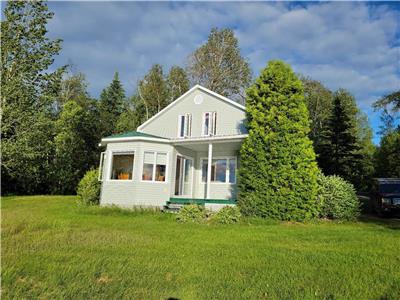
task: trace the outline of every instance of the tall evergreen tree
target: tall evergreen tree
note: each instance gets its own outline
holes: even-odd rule
[[[241,55],[238,41],[231,29],[221,29],[213,28],[209,34],[207,42],[192,53],[189,59],[187,69],[193,84],[200,84],[209,89],[224,96],[244,100],[243,91],[250,85],[251,79],[251,70],[247,61]]]
[[[360,169],[363,165],[363,139],[372,139],[370,134],[362,131],[361,129],[366,126],[361,124],[360,113],[353,96],[347,91],[341,89],[334,93],[334,106],[328,123],[324,132],[324,140],[321,149],[321,153],[319,159],[319,163],[323,171],[327,175],[338,175],[351,182],[359,189],[360,185],[359,181]],[[364,138],[362,136],[364,133]]]
[[[114,77],[110,85],[101,92],[100,98],[99,109],[100,113],[101,127],[101,135],[104,137],[112,134],[117,131],[117,122],[119,117],[124,110],[126,98],[124,90],[121,81],[120,83],[118,72],[115,72]]]
[[[2,156],[2,193],[47,193],[49,170],[52,159],[54,126],[52,119],[53,102],[59,90],[59,86],[64,67],[52,72],[48,70],[54,59],[61,49],[61,40],[50,40],[47,35],[47,23],[53,18],[53,13],[49,11],[47,5],[41,1],[8,1],[4,10],[4,16],[1,22],[1,100],[2,113],[1,132]]]
[[[247,90],[246,107],[249,135],[242,145],[238,184],[238,203],[242,212],[246,215],[255,215],[284,220],[303,220],[313,218],[318,214],[317,197],[317,176],[318,170],[311,141],[308,136],[310,130],[308,112],[304,100],[302,84],[288,65],[280,61],[270,61],[253,85]]]

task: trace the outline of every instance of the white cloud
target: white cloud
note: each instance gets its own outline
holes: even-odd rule
[[[367,110],[372,100],[388,92],[400,87],[399,59],[400,55],[399,30],[399,11],[388,4],[350,3],[325,3],[299,4],[255,2],[251,3],[229,2],[212,3],[208,2],[196,3],[151,2],[147,3],[133,2],[76,2],[58,3],[50,2],[49,6],[55,13],[55,18],[50,25],[51,36],[64,38],[64,46],[61,56],[56,60],[59,64],[64,63],[71,59],[81,71],[87,74],[92,94],[97,95],[110,81],[114,71],[119,71],[128,93],[132,94],[137,81],[142,77],[155,62],[165,66],[165,72],[173,64],[183,65],[188,55],[206,40],[211,27],[229,27],[234,29],[239,41],[243,55],[249,58],[255,77],[270,59],[282,59],[290,63],[296,71],[320,80],[330,88],[335,89],[342,87],[347,89],[355,95],[361,107]]]

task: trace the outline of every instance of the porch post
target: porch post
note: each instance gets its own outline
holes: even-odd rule
[[[210,191],[211,175],[211,171],[212,157],[213,145],[210,143],[209,142],[208,149],[208,156],[207,173],[207,179],[206,194],[206,198],[209,199],[210,199]]]

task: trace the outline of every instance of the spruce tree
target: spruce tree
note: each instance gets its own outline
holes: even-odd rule
[[[117,122],[119,117],[124,110],[126,101],[125,92],[119,78],[118,72],[116,72],[112,81],[110,85],[101,92],[100,99],[99,108],[100,114],[101,126],[101,135],[104,137],[112,134],[117,131]]]
[[[307,108],[304,100],[302,83],[296,76],[289,65],[280,61],[271,61],[251,87],[247,90],[246,107],[249,134],[242,146],[238,182],[238,203],[243,214],[259,216],[283,220],[295,220],[299,221],[312,218],[318,214],[317,195],[317,178],[318,170],[311,141],[308,136],[310,129],[310,123]]]
[[[363,164],[363,149],[360,135],[359,112],[354,97],[345,90],[341,89],[334,93],[334,106],[323,135],[323,141],[321,147],[321,151],[319,159],[320,165],[325,175],[338,175],[351,182],[359,189],[358,179],[359,175],[359,171]]]

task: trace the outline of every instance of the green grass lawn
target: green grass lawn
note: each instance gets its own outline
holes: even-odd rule
[[[232,225],[177,224],[173,215],[147,212],[122,212],[117,210],[94,208],[76,208],[73,196],[36,196],[32,197],[6,197],[2,199],[2,271],[2,299],[38,298],[47,299],[67,298],[72,299],[121,299],[166,299],[170,297],[184,299],[237,299],[241,298],[292,299],[400,299],[400,222],[396,220],[365,219],[354,223],[323,222],[319,224],[273,223],[255,219]]]

